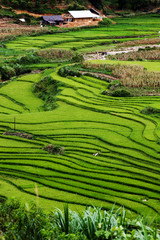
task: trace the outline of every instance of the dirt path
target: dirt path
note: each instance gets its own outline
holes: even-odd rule
[[[22,13],[26,14],[36,17],[40,17],[44,15],[40,14],[37,14],[29,12],[25,10],[21,10],[13,9],[13,11],[17,14],[24,14]],[[2,8],[9,9],[9,7],[4,7],[6,6],[1,5]]]
[[[13,11],[17,14],[27,14],[34,17],[38,17],[36,18],[43,16],[42,14],[37,14],[29,12],[25,10],[18,10],[14,9]]]
[[[121,48],[121,50],[110,50],[102,52],[92,53],[94,54],[89,54],[86,56],[85,57],[86,60],[91,60],[96,59],[101,60],[105,60],[107,55],[114,55],[123,53],[134,52],[138,51],[140,49],[145,49],[147,47],[153,48],[155,47],[160,48],[160,44],[152,44],[150,45],[134,46],[133,47]]]

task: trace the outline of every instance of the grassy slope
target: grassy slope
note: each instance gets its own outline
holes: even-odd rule
[[[12,188],[12,195],[25,201],[35,198],[35,183],[38,187],[40,205],[48,209],[62,206],[64,202],[70,203],[72,209],[81,209],[87,205],[94,205],[109,208],[114,204],[123,205],[127,208],[145,215],[160,213],[159,200],[160,193],[159,188],[160,180],[159,173],[160,169],[159,160],[160,147],[159,142],[160,135],[159,126],[159,117],[153,117],[142,115],[139,111],[150,105],[159,105],[159,97],[115,98],[102,95],[101,92],[107,88],[107,82],[90,77],[73,77],[67,78],[61,77],[54,70],[51,75],[55,80],[63,82],[66,86],[57,98],[59,107],[53,111],[47,112],[38,112],[42,102],[31,93],[31,85],[42,78],[44,74],[31,74],[24,76],[0,89],[1,104],[0,109],[0,136],[1,148],[0,155],[1,159],[0,164],[2,191],[2,195],[9,197]],[[69,37],[70,45],[78,39],[78,44],[83,47],[84,41],[90,37],[96,38],[115,35],[119,36],[131,33],[126,25],[126,32],[122,32],[119,24],[119,32],[115,31],[118,27],[113,25],[112,32],[105,28],[92,30],[85,30],[81,32],[71,32],[66,34],[59,34],[43,36],[32,38],[22,38],[7,44],[8,48],[18,49],[18,45],[22,50],[26,45],[30,48],[36,46],[36,42],[39,38],[38,46],[47,47],[56,41],[57,45],[53,46],[59,47],[58,41],[63,42],[63,36]],[[14,127],[13,121],[16,117],[16,129],[35,134],[36,140],[23,139],[18,137],[1,135],[3,132]],[[61,156],[48,154],[41,148],[49,144],[58,145],[65,147],[65,153]],[[158,30],[155,24],[152,28],[154,33]],[[68,43],[63,43],[65,48],[69,47]],[[95,152],[99,152],[99,156],[93,156]]]

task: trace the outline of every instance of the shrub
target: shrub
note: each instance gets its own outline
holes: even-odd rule
[[[72,67],[70,66],[65,66],[61,68],[60,68],[58,72],[59,75],[63,77],[69,76],[73,76],[80,77],[81,75],[81,73],[80,72],[76,70],[72,70]]]
[[[30,64],[39,63],[44,61],[43,58],[40,57],[35,55],[36,54],[29,54],[24,56],[23,56],[15,61],[15,62],[23,65],[24,64]]]
[[[8,65],[4,65],[0,67],[0,72],[2,81],[3,80],[7,80],[16,75],[16,72],[14,68]]]
[[[145,107],[143,110],[141,110],[142,115],[143,114],[150,115],[159,113],[160,115],[160,109],[154,108],[150,106]]]
[[[114,80],[109,83],[107,88],[109,89],[113,89],[112,90],[117,87],[122,86],[122,83],[118,80]]]
[[[103,18],[103,21],[99,21],[101,22],[97,23],[101,26],[110,26],[112,24],[112,20],[108,18]]]
[[[80,3],[72,3],[74,4],[70,4],[68,8],[68,10],[86,10],[86,6],[85,8],[84,6],[79,4]]]
[[[64,212],[58,209],[49,214],[45,212],[33,203],[30,205],[20,206],[19,202],[15,200],[8,202],[0,203],[0,239],[11,240],[74,240],[94,240],[117,239],[159,239],[160,237],[158,227],[155,223],[155,227],[151,227],[146,224],[146,219],[140,216],[128,218],[128,214],[124,208],[115,209],[113,208],[109,211],[103,210],[100,208],[88,208],[82,213],[73,212],[69,210],[68,205],[65,205]]]
[[[42,149],[44,150],[51,154],[55,155],[59,154],[57,155],[62,155],[64,151],[64,148],[60,146],[50,144],[46,146]]]
[[[0,204],[0,228],[3,234],[0,235],[0,239],[12,240],[16,239],[27,240],[35,240],[50,239],[51,235],[53,234],[53,230],[51,229],[51,225],[45,213],[33,203],[31,206],[27,205],[23,207],[20,207],[20,203],[15,200],[10,201],[12,202],[5,202],[4,204]],[[1,238],[1,235],[5,236]]]
[[[74,62],[78,62],[82,63],[84,60],[84,58],[82,54],[79,54],[77,53],[73,56],[72,61]],[[73,51],[73,48],[72,49]]]
[[[17,76],[22,74],[30,72],[29,68],[25,67],[27,66],[21,65],[17,63],[18,64],[13,65],[13,67],[15,70]]]
[[[118,89],[114,91],[110,94],[113,96],[116,97],[131,97],[131,93],[128,91],[124,89]]]

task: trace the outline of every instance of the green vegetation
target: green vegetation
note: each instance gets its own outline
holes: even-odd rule
[[[160,114],[160,109],[159,109],[152,107],[146,107],[140,112],[147,115]]]
[[[16,17],[16,15],[12,9],[13,8],[5,9],[7,8],[2,8],[0,5],[0,15],[6,17],[12,17],[12,18]]]
[[[119,208],[114,214],[114,207],[109,211],[103,210],[100,208],[90,208],[86,209],[83,213],[79,213],[69,210],[68,205],[64,205],[64,213],[59,208],[53,212],[46,214],[42,209],[37,206],[33,204],[29,205],[29,203],[22,207],[17,201],[12,201],[10,202],[5,202],[0,204],[0,230],[1,228],[0,237],[1,239],[12,240],[16,239],[37,240],[60,240],[64,239],[73,240],[79,240],[124,239],[128,240],[135,239],[151,239],[155,240],[160,238],[158,227],[155,222],[152,227],[145,221],[148,220],[139,216],[135,218],[129,219],[128,216],[131,217],[124,208]]]
[[[56,97],[58,93],[59,95],[62,89],[60,88],[65,85],[62,83],[53,79],[48,75],[49,76],[44,77],[42,80],[37,83],[36,82],[33,86],[33,93],[35,93],[37,97],[41,98],[44,102],[43,109],[49,111],[47,110],[52,110],[56,108],[57,106],[56,101]]]
[[[61,49],[77,51],[82,53],[85,52],[90,52],[99,50],[109,48],[111,43],[114,47],[120,43],[125,43],[130,40],[137,40],[144,39],[145,36],[149,39],[158,36],[159,26],[159,14],[155,15],[151,15],[139,16],[127,18],[117,18],[113,20],[118,24],[113,24],[109,26],[87,28],[81,29],[80,28],[74,29],[61,29],[57,30],[55,29],[48,31],[49,35],[44,35],[44,32],[40,33],[39,32],[39,36],[24,37],[19,37],[14,41],[10,42],[6,44],[7,48],[16,50],[37,49],[48,49],[52,48],[57,49]],[[61,33],[58,32],[61,31]]]
[[[86,5],[88,4],[92,4],[95,8],[99,9],[103,9],[105,13],[106,12],[106,8],[110,7],[114,9],[118,9],[116,8],[123,9],[142,10],[142,9],[149,10],[150,8],[157,7],[159,2],[160,1],[154,0],[156,1],[144,0],[146,1],[138,0],[140,1],[134,0],[111,0],[113,1],[107,0],[88,0],[90,1],[84,0],[82,1],[78,0],[74,1],[74,3],[70,0],[64,0],[62,6],[66,9],[74,10],[85,9]],[[43,0],[39,0],[33,1],[33,0],[26,2],[22,0],[17,1],[15,0],[1,0],[1,3],[8,6],[21,9],[25,9],[36,12],[42,13],[50,11],[51,13],[51,9],[54,13],[59,13],[63,10],[58,6],[62,4],[62,0],[50,1],[52,0],[47,1]]]
[[[159,105],[159,72],[148,72],[143,66],[156,66],[158,71],[159,61],[124,61],[130,65],[126,67],[122,64],[116,65],[117,60],[103,60],[85,61],[80,53],[85,52],[91,53],[96,46],[100,48],[115,48],[120,44],[127,44],[127,40],[142,40],[146,38],[151,39],[158,34],[159,26],[159,18],[155,15],[130,18],[116,18],[117,24],[115,25],[75,30],[65,30],[66,32],[28,37],[23,36],[7,43],[0,56],[1,68],[6,65],[14,69],[17,64],[33,71],[29,74],[19,75],[6,83],[1,83],[0,94],[0,143],[1,147],[0,156],[0,177],[1,195],[3,199],[13,197],[20,199],[22,203],[38,199],[39,205],[47,211],[55,206],[62,209],[64,203],[70,204],[70,209],[82,212],[86,206],[102,207],[106,210],[111,209],[115,203],[115,212],[121,206],[135,214],[147,215],[149,219],[156,215],[159,222],[160,207],[159,203],[160,189],[159,191],[160,179],[159,175],[160,167],[160,154]],[[106,230],[105,228],[96,235],[100,239],[105,239]],[[154,109],[153,114],[145,114],[141,111],[147,107]],[[107,91],[116,92],[116,98],[111,94],[103,94]],[[25,138],[23,134],[34,136],[33,138]],[[141,66],[130,66],[137,63]],[[13,131],[15,134],[4,134]],[[112,232],[110,231],[108,236],[112,236]],[[132,94],[137,89],[138,93]],[[143,97],[139,94],[142,90]]]

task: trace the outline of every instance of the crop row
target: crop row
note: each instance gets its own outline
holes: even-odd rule
[[[123,205],[127,208],[135,212],[151,212],[152,214],[160,212],[158,205],[159,197],[160,193],[159,189],[160,181],[159,175],[160,169],[159,158],[160,147],[158,143],[159,137],[158,125],[159,123],[158,119],[143,115],[139,112],[148,104],[158,104],[160,97],[128,98],[116,98],[105,96],[100,93],[109,85],[105,81],[86,76],[78,77],[60,77],[56,71],[50,75],[56,80],[65,83],[66,87],[62,89],[61,95],[57,95],[57,101],[59,106],[53,111],[45,112],[40,112],[39,107],[43,102],[35,97],[31,91],[32,84],[41,79],[42,75],[38,74],[27,75],[20,78],[16,81],[11,82],[0,90],[1,96],[1,105],[8,109],[8,114],[3,116],[0,120],[0,124],[1,134],[9,130],[13,130],[14,124],[14,116],[16,119],[16,130],[34,135],[34,139],[27,139],[17,136],[0,135],[0,142],[1,146],[0,153],[0,166],[1,178],[16,187],[17,193],[23,192],[35,197],[35,190],[34,183],[38,184],[39,198],[62,202],[67,202],[77,205],[88,205],[92,204],[109,208],[112,204]],[[64,151],[63,155],[53,155],[42,149],[49,144],[64,147]],[[32,187],[27,187],[27,181],[33,182]],[[25,111],[24,107],[28,107],[29,111]]]

